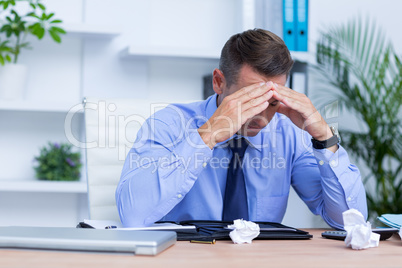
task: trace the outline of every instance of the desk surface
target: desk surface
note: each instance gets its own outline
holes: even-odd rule
[[[138,256],[115,254],[106,254],[73,252],[0,249],[0,267],[84,267],[88,268],[93,267],[117,268],[128,267],[251,267],[386,267],[402,267],[402,242],[397,235],[386,241],[380,241],[380,247],[357,251],[346,247],[343,241],[326,239],[321,237],[322,230],[307,230],[315,237],[310,240],[261,240],[255,241],[251,244],[244,244],[240,245],[234,244],[230,241],[219,241],[215,244],[197,244],[186,242],[178,242],[172,247],[156,256]]]

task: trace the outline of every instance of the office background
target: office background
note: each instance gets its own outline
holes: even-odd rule
[[[28,65],[29,71],[25,100],[12,102],[0,101],[0,164],[0,225],[74,226],[78,221],[88,217],[85,187],[85,169],[80,183],[70,189],[62,184],[48,187],[44,184],[34,184],[33,157],[39,153],[39,148],[49,141],[58,142],[66,141],[64,126],[65,113],[69,108],[79,104],[84,96],[95,96],[105,98],[133,98],[183,101],[202,98],[203,88],[203,76],[211,73],[217,65],[220,49],[228,38],[233,34],[258,25],[254,24],[252,4],[259,1],[242,0],[119,0],[115,1],[93,0],[76,0],[64,1],[48,0],[44,2],[49,10],[55,11],[57,17],[61,18],[68,33],[60,45],[48,41],[33,41],[34,50],[21,53],[20,62]],[[395,49],[400,53],[402,46],[400,31],[402,2],[394,0],[337,0],[309,0],[309,52],[293,54],[296,59],[313,62],[315,45],[320,31],[358,16],[370,16],[385,30],[388,37],[392,39]],[[283,223],[299,227],[325,226],[321,219],[312,215],[293,193],[289,201],[288,210]],[[315,97],[324,86],[312,72],[309,78],[309,95],[315,103]],[[74,117],[74,136],[83,141],[83,114]],[[355,125],[353,117],[338,114],[339,124],[344,127],[351,127]],[[275,16],[267,9],[266,16]]]

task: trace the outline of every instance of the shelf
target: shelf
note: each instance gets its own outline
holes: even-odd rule
[[[87,184],[84,182],[67,182],[53,181],[19,180],[0,180],[0,192],[36,192],[59,193],[87,193]]]
[[[123,58],[146,59],[178,59],[201,60],[211,60],[218,61],[220,58],[220,53],[216,51],[196,50],[187,49],[165,48],[153,48],[141,47],[129,46],[120,52],[120,56]],[[294,60],[297,60],[302,62],[313,63],[315,62],[315,55],[310,52],[301,52],[291,51],[291,55]]]
[[[83,107],[81,103],[71,104],[73,103],[47,101],[49,102],[40,101],[26,100],[0,100],[0,110],[18,111],[41,112],[55,112],[66,113],[71,110],[77,113],[83,113]]]
[[[311,52],[304,52],[294,51],[290,51],[291,55],[294,61],[295,60],[311,64],[315,64],[316,62],[315,54]]]
[[[185,49],[163,48],[150,48],[129,46],[120,53],[121,57],[125,58],[148,59],[178,59],[201,60],[213,60],[217,61],[220,57],[219,52],[212,51],[208,51]]]
[[[79,24],[64,24],[60,26],[67,31],[67,36],[72,37],[87,38],[113,38],[119,35],[120,35],[120,30],[115,27],[95,25]]]

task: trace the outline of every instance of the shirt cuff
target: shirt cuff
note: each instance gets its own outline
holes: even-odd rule
[[[313,149],[314,157],[315,155],[318,165],[318,167],[322,176],[327,178],[338,177],[338,178],[346,171],[350,164],[350,161],[346,151],[343,147],[338,144],[339,148],[335,153],[327,149]]]

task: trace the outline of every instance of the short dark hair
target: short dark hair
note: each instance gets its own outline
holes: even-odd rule
[[[286,74],[288,76],[294,62],[287,47],[282,39],[273,33],[269,31],[261,29],[253,29],[234,35],[227,41],[222,50],[220,59],[219,68],[223,73],[226,78],[227,86],[237,82],[239,71],[244,64],[247,64],[260,74],[267,77],[273,77]]]

